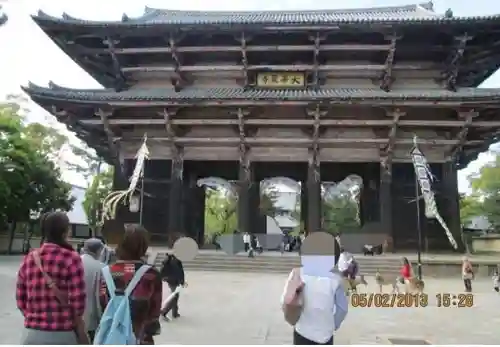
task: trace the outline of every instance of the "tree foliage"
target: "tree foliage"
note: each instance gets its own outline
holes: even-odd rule
[[[473,194],[469,195],[462,194],[459,201],[460,207],[460,216],[462,228],[468,224],[472,221],[474,217],[480,216],[483,214],[480,200],[477,196]]]
[[[237,198],[220,190],[217,190],[206,188],[205,213],[205,235],[210,237],[214,235],[230,234],[231,233],[238,229],[238,218],[237,214],[238,210]],[[276,203],[278,196],[278,192],[274,189],[268,189],[260,192],[260,203],[259,208],[262,215],[274,217],[276,214]]]
[[[102,206],[102,202],[107,195],[112,191],[113,177],[113,168],[109,167],[108,169],[95,175],[86,191],[83,203],[83,207],[87,217],[89,227],[95,232],[100,222]]]
[[[346,193],[333,196],[328,199],[323,199],[322,205],[323,223],[325,231],[336,234],[359,228],[358,211],[358,204],[351,194]]]
[[[74,199],[70,196],[71,186],[63,181],[59,170],[50,159],[51,154],[55,152],[59,143],[57,139],[61,138],[53,129],[45,127],[38,123],[25,124],[19,104],[11,100],[5,103],[0,104],[0,223],[5,226],[7,222],[14,223],[29,220],[32,213],[41,213],[56,209],[67,210],[71,209]]]
[[[462,208],[461,210],[462,218],[470,218],[470,211],[473,211],[476,216],[482,215],[488,218],[488,220],[495,230],[500,229],[500,155],[495,153],[495,158],[480,169],[478,175],[469,178],[472,188],[473,194],[466,199],[462,199]]]

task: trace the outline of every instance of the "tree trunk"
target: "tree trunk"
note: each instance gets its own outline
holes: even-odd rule
[[[18,222],[14,221],[10,224],[9,237],[9,242],[7,252],[8,254],[12,254],[12,248],[15,234],[16,226],[17,228],[17,223]]]

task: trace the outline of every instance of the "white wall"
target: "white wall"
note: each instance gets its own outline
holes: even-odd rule
[[[83,207],[83,203],[86,189],[81,187],[73,186],[71,191],[71,195],[76,198],[75,203],[74,201],[73,208],[67,214],[70,220],[70,224],[80,224],[87,225],[88,221],[85,213]]]

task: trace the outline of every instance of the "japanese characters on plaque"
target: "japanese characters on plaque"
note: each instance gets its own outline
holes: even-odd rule
[[[261,72],[257,74],[257,87],[276,88],[290,88],[305,87],[305,74],[301,72]]]

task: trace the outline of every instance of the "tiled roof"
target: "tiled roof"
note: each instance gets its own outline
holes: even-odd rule
[[[173,101],[180,102],[228,100],[280,100],[303,101],[348,102],[359,100],[426,100],[430,101],[451,100],[469,100],[473,101],[490,100],[500,100],[500,89],[470,88],[462,88],[455,92],[444,90],[424,90],[414,89],[386,92],[377,88],[331,88],[309,89],[278,89],[238,88],[204,88],[190,87],[177,92],[172,88],[133,89],[120,92],[108,89],[90,90],[83,90],[64,88],[51,83],[48,88],[38,86],[30,83],[27,87],[23,87],[24,91],[33,97],[46,99],[61,100],[70,100],[81,103],[95,103],[119,101]]]
[[[143,15],[136,18],[131,18],[124,14],[121,21],[92,21],[76,18],[64,13],[61,18],[51,16],[41,11],[33,17],[36,22],[52,22],[98,26],[114,26],[118,25],[133,26],[145,26],[157,24],[176,25],[239,25],[262,24],[311,24],[336,24],[390,22],[452,22],[474,20],[490,20],[500,18],[500,16],[476,17],[447,17],[434,12],[432,2],[402,6],[353,9],[327,10],[285,11],[188,11],[155,9],[146,7]]]

